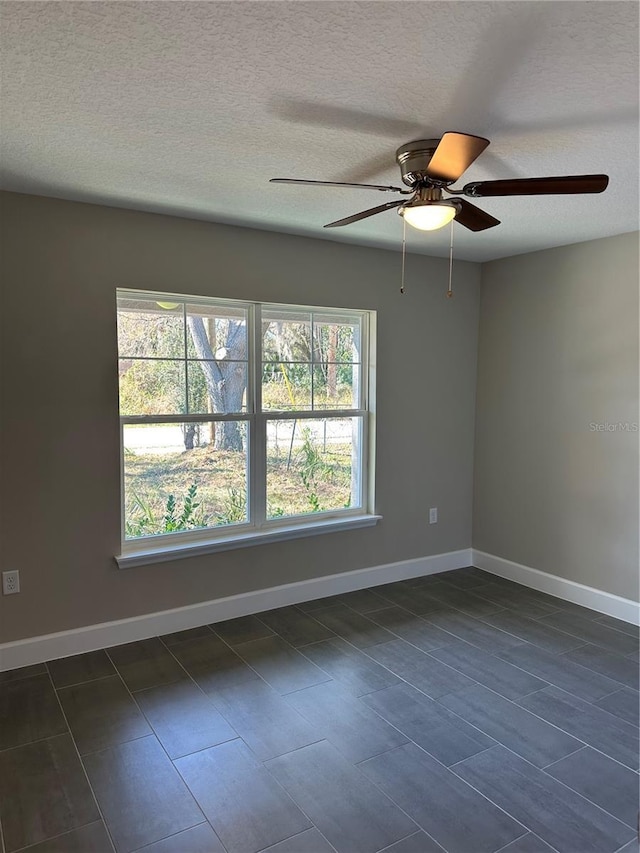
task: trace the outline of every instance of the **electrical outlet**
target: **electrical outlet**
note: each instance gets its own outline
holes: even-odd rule
[[[437,523],[438,519],[438,509],[439,508],[435,507],[429,509],[429,523],[432,524]]]
[[[20,587],[19,570],[13,570],[11,571],[6,571],[2,573],[2,587],[4,595],[8,595],[18,593],[20,592]]]

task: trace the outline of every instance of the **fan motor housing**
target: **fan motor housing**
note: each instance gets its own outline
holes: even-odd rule
[[[401,170],[402,181],[410,187],[414,187],[418,184],[426,182],[432,182],[427,173],[428,166],[441,138],[417,140],[401,145],[396,152],[396,160]]]

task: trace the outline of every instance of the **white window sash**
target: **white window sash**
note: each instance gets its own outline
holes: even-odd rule
[[[185,361],[185,390],[187,403],[189,398],[187,363],[200,361],[187,358],[187,341],[186,306],[201,304],[224,309],[242,308],[247,311],[247,381],[246,392],[247,410],[235,413],[219,413],[152,415],[128,415],[120,417],[121,495],[121,520],[122,554],[191,542],[196,543],[231,537],[235,532],[240,539],[246,534],[283,528],[312,526],[333,519],[359,517],[373,513],[372,490],[372,471],[373,459],[371,438],[374,415],[370,403],[370,376],[374,355],[371,349],[370,311],[320,308],[269,303],[256,303],[119,289],[117,295],[135,301],[162,299],[181,303],[185,336],[184,357],[171,359],[138,357],[134,360]],[[180,532],[153,535],[132,539],[125,538],[125,459],[124,428],[129,425],[198,423],[213,423],[218,422],[247,423],[247,521]],[[360,318],[360,362],[353,362],[354,374],[358,371],[358,408],[318,409],[262,410],[262,308],[286,313],[297,310],[311,313],[311,361],[298,363],[310,365],[312,389],[311,401],[313,406],[314,366],[319,363],[313,360],[313,334],[314,314],[322,315],[322,322],[330,322],[332,316]],[[357,427],[357,464],[352,463],[356,481],[352,488],[352,507],[267,519],[267,422],[277,420],[300,421],[318,421],[331,419],[353,419]]]

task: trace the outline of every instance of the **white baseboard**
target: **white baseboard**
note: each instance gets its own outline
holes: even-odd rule
[[[632,600],[628,599],[517,563],[472,548],[473,565],[488,572],[524,585],[548,594],[586,607],[635,625],[640,624],[640,604]]]
[[[415,577],[466,567],[472,564],[471,548],[331,575],[254,591],[178,608],[16,641],[0,645],[0,672],[11,669],[161,635],[256,613],[275,608]]]

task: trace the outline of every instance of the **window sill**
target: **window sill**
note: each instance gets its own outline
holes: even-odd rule
[[[156,563],[171,561],[274,542],[283,541],[321,534],[374,526],[383,516],[370,514],[328,519],[303,525],[293,525],[248,533],[238,534],[202,541],[170,545],[164,544],[160,547],[136,550],[114,557],[120,570]]]

